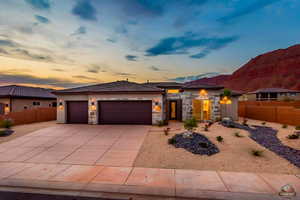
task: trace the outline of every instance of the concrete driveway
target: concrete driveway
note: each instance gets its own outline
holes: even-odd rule
[[[151,126],[117,125],[67,125],[56,125],[36,131],[6,143],[0,144],[0,162],[21,162],[26,163],[49,164],[91,165],[131,167],[146,136]]]

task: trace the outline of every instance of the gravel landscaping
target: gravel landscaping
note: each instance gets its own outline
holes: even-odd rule
[[[183,148],[190,152],[194,154],[206,155],[210,156],[215,154],[219,152],[219,150],[216,145],[215,145],[208,139],[203,135],[197,133],[193,133],[191,138],[186,138],[182,135],[184,134],[177,134],[168,141],[172,141],[172,145],[173,145],[177,148]]]
[[[290,147],[283,144],[277,136],[278,131],[274,129],[271,127],[254,125],[252,126],[248,126],[242,125],[238,123],[232,122],[222,122],[221,124],[226,127],[232,127],[242,129],[248,131],[250,134],[250,138],[257,142],[257,143],[274,152],[278,155],[284,158],[296,166],[300,168],[300,150],[295,149]]]
[[[172,145],[168,145],[168,140],[176,135],[184,132],[183,125],[182,123],[170,124],[171,129],[170,134],[166,136],[163,131],[164,128],[154,127],[151,129],[144,142],[135,161],[134,166],[137,167],[160,168],[186,169],[242,172],[267,173],[300,174],[300,169],[285,159],[263,146],[259,144],[250,137],[250,133],[246,130],[233,128],[228,128],[216,123],[211,126],[208,132],[204,131],[204,124],[200,123],[198,128],[193,132],[201,133],[219,149],[219,152],[211,156],[194,154],[182,148],[176,148]],[[300,140],[290,140],[286,139],[287,134],[291,134],[291,132],[295,130],[294,127],[289,126],[288,128],[280,132],[282,139],[287,140],[282,144],[292,144],[296,146]],[[283,125],[279,124],[272,124],[268,122],[265,126],[270,126],[277,130]],[[254,156],[252,153],[253,150],[258,150],[263,152],[261,157]],[[261,125],[261,121],[248,120],[249,124]],[[223,138],[222,142],[216,141],[218,136]],[[242,137],[236,137],[235,134],[237,131]]]

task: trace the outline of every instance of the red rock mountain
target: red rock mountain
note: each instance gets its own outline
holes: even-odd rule
[[[253,91],[262,88],[284,88],[289,89],[300,90],[300,45],[295,45],[285,49],[280,49],[260,55],[251,60],[237,70],[231,75],[220,75],[215,77],[209,78],[205,78],[193,81],[191,82],[196,83],[217,84],[222,85],[233,90],[245,91],[246,92]]]

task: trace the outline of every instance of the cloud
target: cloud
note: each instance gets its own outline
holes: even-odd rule
[[[28,50],[18,48],[11,51],[14,52],[15,52],[20,55],[30,59],[40,61],[51,62],[53,61],[52,57],[51,57],[48,55],[46,55],[34,54],[28,51]]]
[[[149,69],[155,71],[161,71],[161,69],[157,67],[153,66],[150,66]]]
[[[111,38],[109,38],[105,40],[109,41],[107,42],[116,43],[117,41],[118,40]]]
[[[183,82],[187,82],[200,79],[205,78],[209,78],[214,77],[220,75],[220,73],[216,72],[209,72],[211,73],[206,73],[197,75],[185,76],[178,77],[169,79],[170,81]]]
[[[86,27],[82,26],[81,26],[76,30],[75,31],[75,32],[71,34],[72,36],[77,35],[82,35],[87,33],[87,31]]]
[[[117,72],[113,74],[116,74],[114,75],[125,76],[135,76],[135,74],[122,72]]]
[[[75,76],[71,76],[74,78],[81,79],[90,80],[97,81],[98,79],[86,76],[82,75],[77,75]]]
[[[51,6],[50,0],[25,0],[25,2],[26,2],[32,6],[33,8],[41,10],[48,10],[52,7]]]
[[[15,42],[10,40],[4,39],[1,40],[0,38],[0,46],[9,47],[14,47],[18,46]]]
[[[67,80],[64,79],[64,80],[56,78],[43,78],[25,74],[11,74],[3,72],[0,72],[0,83],[6,83],[25,84],[30,84],[45,85],[49,85],[57,87],[74,87],[81,86],[84,84],[80,83]]]
[[[72,10],[72,14],[79,17],[80,19],[90,21],[97,21],[97,12],[96,8],[92,5],[90,0],[77,0],[76,4]]]
[[[8,52],[4,49],[0,48],[0,54],[8,54]]]
[[[189,50],[190,51],[196,48],[200,48],[202,49],[199,53],[189,56],[192,58],[197,58],[199,59],[204,57],[210,53],[214,50],[220,49],[233,42],[237,40],[238,38],[237,36],[223,37],[200,37],[194,34],[186,34],[186,35],[179,37],[171,37],[165,38],[160,40],[159,43],[152,47],[146,50],[146,56],[170,55],[179,54],[189,54]]]
[[[88,66],[87,72],[94,73],[99,73],[101,68],[101,67],[97,65],[93,65],[89,67]]]
[[[53,69],[52,70],[52,71],[63,72],[67,71],[66,70],[57,68]]]
[[[132,55],[126,55],[125,58],[130,61],[137,61],[138,56]]]
[[[281,0],[256,0],[248,6],[240,9],[237,9],[228,15],[225,16],[218,19],[219,22],[226,24],[226,23],[230,23],[237,19],[255,12],[256,11],[262,9],[267,6],[277,2]]]
[[[35,15],[36,20],[41,23],[45,24],[49,24],[50,22],[51,21],[47,18],[43,16],[37,15]]]

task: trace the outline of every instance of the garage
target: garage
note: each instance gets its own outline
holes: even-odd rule
[[[99,124],[152,124],[152,101],[148,100],[150,101],[102,101],[98,102],[99,110]]]
[[[88,123],[88,101],[68,101],[67,104],[67,123],[71,123],[86,124]]]

